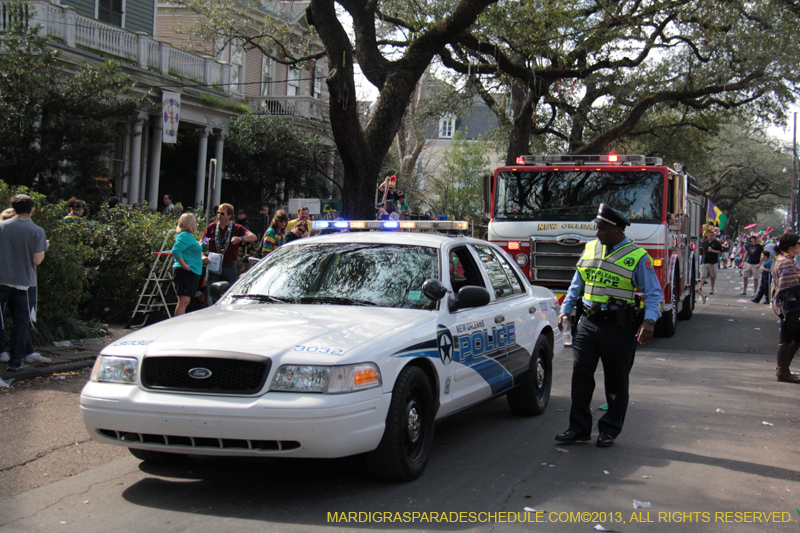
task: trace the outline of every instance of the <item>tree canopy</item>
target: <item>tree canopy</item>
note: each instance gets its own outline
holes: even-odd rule
[[[120,133],[121,121],[135,113],[144,102],[140,99],[125,97],[133,85],[128,77],[120,74],[118,62],[108,61],[97,67],[81,67],[67,73],[57,50],[48,46],[46,37],[39,35],[39,26],[29,25],[21,4],[10,4],[9,13],[14,12],[20,16],[9,16],[10,25],[1,38],[5,50],[0,55],[0,174],[8,184],[30,186],[36,174],[46,168],[74,177],[73,186],[76,191],[84,192],[87,199],[92,195],[92,177],[109,175],[101,159],[110,150],[115,134]]]
[[[525,2],[501,2],[485,11],[476,25],[462,34],[440,53],[443,64],[461,76],[462,84],[482,95],[499,116],[509,135],[507,162],[528,151],[531,136],[552,136],[560,142],[561,151],[572,153],[602,153],[623,137],[639,135],[648,113],[671,109],[678,110],[673,123],[659,123],[658,128],[692,127],[694,119],[715,111],[747,107],[777,121],[783,121],[785,104],[792,99],[798,78],[797,15],[791,12],[794,3],[777,0],[750,2],[735,0],[665,0],[608,2],[604,0],[576,2],[545,0]]]
[[[330,196],[331,183],[327,183],[318,169],[328,159],[320,156],[327,151],[316,136],[297,128],[290,118],[250,115],[230,119],[229,135],[225,145],[223,164],[225,174],[237,184],[238,206],[284,205],[292,197],[323,198]]]

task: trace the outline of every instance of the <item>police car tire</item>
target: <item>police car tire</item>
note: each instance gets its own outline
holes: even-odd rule
[[[166,463],[175,461],[184,458],[185,454],[147,450],[132,448],[128,448],[129,452],[136,458],[146,462],[157,463]]]
[[[537,341],[531,357],[530,368],[521,384],[508,392],[507,397],[509,407],[515,415],[524,416],[538,416],[544,412],[549,402],[552,382],[552,365],[553,353],[548,339],[542,335]],[[544,372],[542,377],[539,371]]]
[[[423,472],[429,459],[433,441],[434,429],[434,398],[428,378],[423,370],[415,366],[408,366],[403,369],[395,382],[383,437],[377,449],[366,455],[367,465],[373,475],[380,478],[401,481],[408,481],[418,478]],[[409,422],[413,416],[418,422],[416,439],[410,435]]]

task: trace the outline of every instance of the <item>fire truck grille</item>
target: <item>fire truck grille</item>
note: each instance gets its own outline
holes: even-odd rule
[[[573,277],[576,264],[584,249],[585,243],[581,242],[574,244],[564,244],[554,240],[543,240],[537,239],[531,241],[531,282],[542,284],[554,283],[560,285],[569,283]]]
[[[271,361],[267,359],[260,361],[251,361],[235,359],[204,357],[145,357],[142,366],[142,384],[147,389],[199,392],[214,394],[252,394],[261,390],[270,368]]]

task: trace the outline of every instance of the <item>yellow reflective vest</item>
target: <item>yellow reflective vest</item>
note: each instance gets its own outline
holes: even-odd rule
[[[635,288],[632,282],[633,272],[640,260],[648,255],[645,250],[632,243],[625,244],[606,256],[602,255],[607,251],[605,246],[601,246],[598,239],[587,243],[583,253],[577,264],[577,268],[584,281],[584,297],[591,302],[607,303],[610,298],[621,299],[631,303],[635,302]]]

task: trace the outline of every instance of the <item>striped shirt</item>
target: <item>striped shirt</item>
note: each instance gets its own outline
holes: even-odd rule
[[[265,234],[261,244],[261,256],[263,257],[285,243],[285,232],[277,230],[271,226]]]

